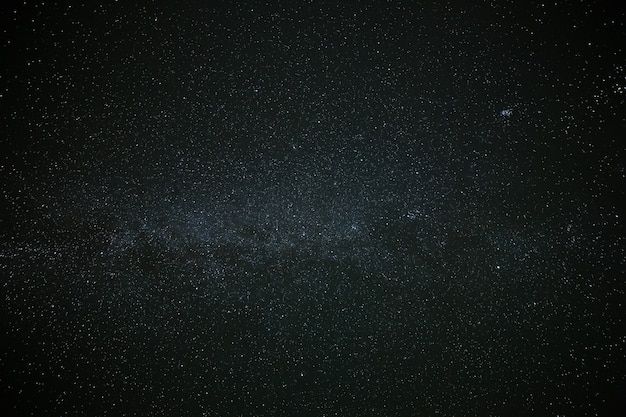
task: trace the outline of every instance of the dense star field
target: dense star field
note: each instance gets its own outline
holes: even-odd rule
[[[5,416],[549,416],[610,415],[626,403],[626,359],[624,215],[624,142],[626,138],[626,16],[607,2],[448,1],[444,2],[229,2],[184,0],[153,2],[5,2],[0,6],[0,329],[0,395]]]

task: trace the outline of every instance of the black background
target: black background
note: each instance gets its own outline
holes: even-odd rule
[[[626,70],[624,14],[608,2],[273,2],[119,2],[54,3],[50,2],[3,2],[1,9],[0,152],[0,276],[2,280],[0,372],[4,408],[17,415],[344,416],[486,415],[606,415],[619,412],[625,390],[624,266],[623,217]]]

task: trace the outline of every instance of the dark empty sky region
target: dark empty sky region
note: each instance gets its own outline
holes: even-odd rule
[[[626,392],[626,365],[624,216],[626,113],[626,16],[609,1],[309,1],[247,2],[181,0],[171,1],[1,2],[0,19],[0,412],[17,416],[482,416],[585,416],[617,414]]]

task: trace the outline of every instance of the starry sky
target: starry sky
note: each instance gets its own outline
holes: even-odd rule
[[[181,0],[148,2],[89,1],[83,2],[3,1],[0,9],[0,399],[5,415],[132,416],[540,416],[609,415],[625,403],[626,357],[624,216],[626,113],[626,16],[608,1],[314,1],[242,2]]]

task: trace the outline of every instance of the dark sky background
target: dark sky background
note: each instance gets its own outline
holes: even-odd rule
[[[626,16],[608,1],[484,1],[398,2],[322,1],[261,3],[182,0],[153,2],[6,2],[0,6],[0,329],[0,394],[5,412],[17,416],[562,416],[609,415],[624,405],[626,366],[624,215],[624,142],[626,138]]]

